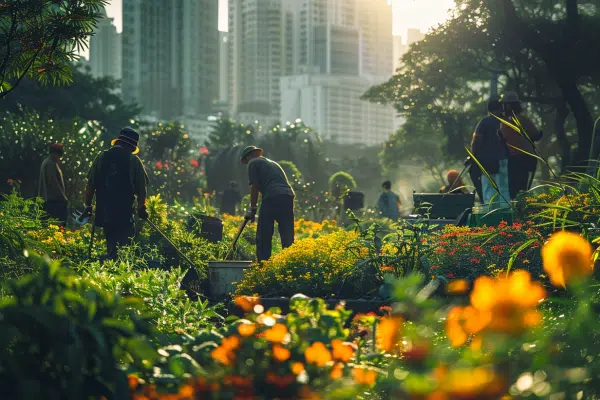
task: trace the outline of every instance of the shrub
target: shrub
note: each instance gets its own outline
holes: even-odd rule
[[[353,177],[346,172],[340,171],[331,176],[329,180],[329,186],[331,191],[336,198],[340,197],[346,192],[355,188],[356,188],[356,183]]]
[[[7,113],[0,117],[0,184],[0,193],[6,193],[10,190],[5,183],[9,180],[21,181],[20,189],[22,194],[28,198],[36,196],[38,192],[39,169],[42,162],[48,155],[48,145],[53,142],[62,142],[65,147],[65,154],[62,160],[62,167],[68,199],[77,202],[83,199],[83,192],[87,178],[87,172],[96,155],[100,151],[103,144],[100,140],[101,128],[99,124],[91,121],[85,122],[78,120],[53,121],[34,113],[13,114]]]
[[[358,235],[353,232],[339,231],[334,233],[318,237],[299,240],[290,247],[283,250],[269,260],[254,266],[246,272],[243,280],[238,284],[236,293],[250,295],[259,293],[263,296],[291,296],[297,293],[301,293],[311,296],[343,296],[360,297],[369,289],[349,278],[353,275],[355,263],[367,254],[367,249],[354,249],[350,252],[349,247],[358,239]]]
[[[524,269],[530,271],[535,279],[546,278],[542,271],[540,247],[545,238],[530,224],[522,224],[516,223],[512,225],[502,223],[497,227],[472,228],[460,227],[446,227],[441,234],[433,235],[426,239],[434,250],[428,258],[428,273],[432,276],[443,280],[464,279],[471,281],[482,275],[497,276],[505,272],[509,269]]]
[[[0,381],[0,392],[7,398],[32,399],[36,398],[59,399],[115,398],[116,393],[124,393],[127,389],[126,367],[134,366],[138,370],[143,371],[158,359],[158,354],[149,343],[148,337],[152,332],[152,326],[143,313],[142,301],[131,298],[122,298],[117,294],[100,290],[56,262],[48,263],[36,257],[33,262],[38,264],[37,273],[8,283],[9,297],[4,299],[0,307],[0,345],[3,350],[0,354],[0,367],[2,374]]]

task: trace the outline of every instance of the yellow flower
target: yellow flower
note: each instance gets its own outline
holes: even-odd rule
[[[376,380],[377,376],[376,372],[372,370],[361,368],[353,368],[352,374],[356,383],[363,385],[369,386],[374,384]]]
[[[310,364],[314,364],[320,367],[323,366],[332,360],[332,356],[330,351],[327,348],[322,342],[314,342],[310,347],[305,350],[305,356],[306,362]]]
[[[265,331],[264,334],[265,339],[273,343],[282,343],[285,339],[286,335],[288,334],[288,330],[286,326],[278,323],[271,328]]]
[[[397,347],[399,337],[404,320],[398,316],[391,316],[389,317],[383,317],[377,326],[376,331],[376,340],[378,349],[390,352]]]
[[[552,283],[556,286],[565,287],[567,283],[585,278],[591,275],[593,271],[592,254],[593,251],[590,243],[579,235],[567,232],[558,232],[551,236],[548,242],[543,246],[542,251],[543,267],[548,274]]]
[[[281,362],[288,360],[291,356],[291,352],[283,346],[277,344],[273,346],[273,357],[276,361]]]

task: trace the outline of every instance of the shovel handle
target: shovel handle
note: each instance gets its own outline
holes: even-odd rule
[[[232,246],[229,252],[225,258],[226,261],[234,252],[236,247],[237,242],[239,239],[242,233],[249,221],[250,220],[244,219],[243,223],[240,226],[234,239],[232,243]]]

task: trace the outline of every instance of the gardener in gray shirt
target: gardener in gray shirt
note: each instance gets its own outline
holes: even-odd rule
[[[248,166],[248,170],[250,189],[250,202],[251,206],[244,219],[254,222],[256,216],[259,191],[262,197],[261,208],[258,219],[257,236],[257,257],[259,261],[269,260],[271,253],[272,239],[274,232],[274,224],[277,220],[283,249],[291,246],[294,241],[294,221],[293,204],[295,195],[281,166],[277,163],[263,156],[263,150],[255,146],[247,146],[240,155],[241,163]]]

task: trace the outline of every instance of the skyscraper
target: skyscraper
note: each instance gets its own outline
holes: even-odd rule
[[[426,35],[419,30],[420,29],[413,28],[409,28],[407,31],[407,45],[409,46],[414,43],[423,40],[425,36]]]
[[[393,131],[394,112],[392,108],[361,100],[361,96],[372,86],[391,78],[393,70],[392,11],[386,0],[295,0],[294,12],[295,54],[297,54],[299,67],[295,69],[294,75],[281,77],[282,104],[281,113],[282,122],[299,118],[326,137],[346,144],[379,144],[386,140]]]
[[[144,114],[153,116],[159,119],[173,119],[191,115],[209,115],[212,111],[212,104],[219,98],[219,74],[218,0],[123,0],[123,95],[126,101],[136,102],[141,106]]]
[[[229,67],[229,37],[228,32],[219,32],[219,100],[223,101],[227,101],[228,97],[228,87],[229,73],[228,75]]]
[[[272,124],[279,120],[280,100],[279,81],[284,72],[287,56],[285,46],[285,14],[283,0],[229,0],[229,74],[230,88],[229,101],[233,115],[243,122],[252,123],[256,120],[260,120],[264,124]]]
[[[393,26],[392,9],[386,0],[359,0],[357,9],[358,23],[361,34],[361,74],[370,76],[377,80],[387,80],[392,76],[394,63],[393,56],[393,35],[392,37]]]
[[[90,39],[90,56],[89,63],[91,70],[91,74],[95,77],[100,77],[109,76],[117,79],[121,79],[121,35],[117,33],[116,28],[113,23],[113,19],[107,17],[104,7],[102,10],[102,17],[98,22],[96,29]]]

